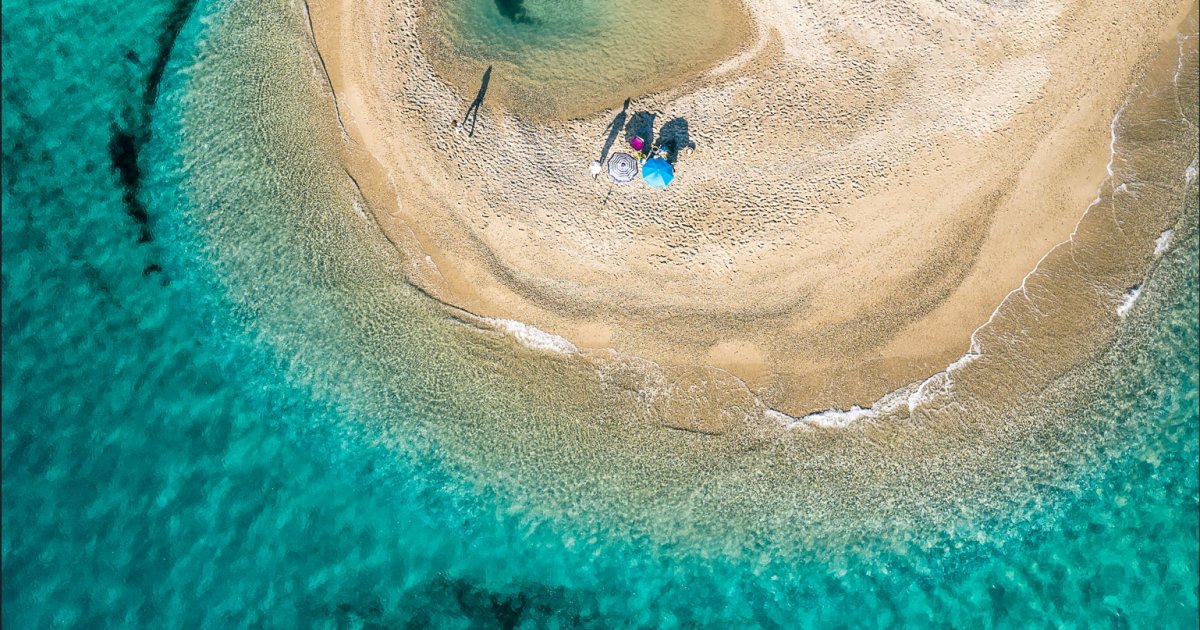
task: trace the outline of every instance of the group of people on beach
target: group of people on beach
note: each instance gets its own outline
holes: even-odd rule
[[[633,155],[637,160],[639,167],[644,166],[651,155],[666,160],[670,154],[670,150],[666,143],[659,144],[653,151],[646,152],[644,146],[640,149],[633,141],[643,141],[640,137],[635,137],[630,139],[631,147],[634,151]],[[590,165],[589,170],[595,180],[598,178],[602,171],[603,166],[600,160],[594,160]],[[690,157],[695,151],[695,143],[690,143],[683,149],[683,156]]]
[[[662,143],[651,152],[646,152],[635,148],[634,158],[637,158],[639,165],[643,165],[651,155],[666,160],[670,154],[670,150],[666,143]],[[684,148],[683,156],[691,156],[694,152],[695,147],[693,143]]]

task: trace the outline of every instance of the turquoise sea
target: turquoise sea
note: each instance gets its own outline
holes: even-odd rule
[[[357,218],[355,191],[324,147],[327,131],[310,121],[329,115],[297,27],[299,9],[286,1],[187,0],[128,3],[11,0],[3,6],[3,164],[2,621],[6,628],[144,627],[515,628],[707,627],[1190,628],[1200,613],[1200,437],[1198,324],[1200,286],[1194,104],[1181,106],[1182,123],[1136,117],[1117,134],[1121,165],[1145,183],[1143,201],[1164,190],[1180,201],[1169,246],[1148,270],[1137,301],[1112,338],[1011,417],[1046,414],[1009,452],[977,459],[995,467],[950,479],[955,462],[930,461],[881,473],[895,485],[865,489],[833,459],[797,465],[769,444],[684,443],[692,437],[664,438],[610,407],[587,406],[588,375],[465,329],[405,283],[371,224]],[[1181,103],[1196,102],[1195,59],[1182,64]],[[829,511],[808,510],[822,496]]]

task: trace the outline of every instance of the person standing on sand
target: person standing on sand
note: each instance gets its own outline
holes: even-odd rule
[[[594,179],[598,178],[601,171],[601,162],[598,160],[596,160],[591,163],[590,167],[590,171]]]
[[[463,128],[463,123],[456,119],[451,120],[451,126],[455,134],[457,135],[461,133]]]

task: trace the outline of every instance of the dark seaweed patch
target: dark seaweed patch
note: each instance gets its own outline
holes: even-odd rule
[[[403,603],[395,609],[386,609],[376,598],[367,598],[357,601],[343,601],[320,609],[316,616],[332,618],[338,627],[387,628],[425,628],[436,627],[448,618],[459,620],[467,627],[485,629],[494,628],[508,630],[524,625],[531,627],[548,627],[548,620],[557,619],[562,627],[597,627],[597,620],[590,615],[581,615],[579,604],[566,589],[533,583],[522,584],[513,592],[496,592],[471,581],[440,575],[411,594],[413,605]]]
[[[515,23],[526,24],[533,24],[534,20],[530,17],[524,4],[524,0],[494,0],[497,8],[501,15],[506,18]]]
[[[174,5],[166,18],[163,30],[158,38],[155,57],[147,76],[140,106],[135,109],[131,107],[125,110],[123,120],[112,123],[112,134],[108,146],[110,161],[120,180],[126,214],[134,220],[138,228],[138,244],[149,243],[153,238],[149,213],[141,199],[143,176],[140,164],[141,153],[151,137],[150,126],[151,115],[170,56],[180,32],[194,8],[196,0],[182,0]],[[138,63],[141,58],[132,50],[125,53],[126,62]]]
[[[127,214],[134,220],[138,227],[138,243],[147,243],[153,240],[148,212],[139,197],[142,175],[138,162],[139,153],[144,140],[140,140],[132,133],[121,129],[114,125],[108,148],[111,164],[118,174],[122,188],[123,203]]]

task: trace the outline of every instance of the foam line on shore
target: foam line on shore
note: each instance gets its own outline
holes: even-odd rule
[[[566,355],[578,352],[578,348],[566,339],[521,322],[514,320],[482,317],[481,320],[495,329],[506,334],[525,346],[533,349]]]
[[[1110,123],[1110,152],[1109,159],[1105,167],[1107,175],[1098,187],[1096,197],[1085,209],[1068,238],[1054,246],[1041,257],[1030,272],[1023,277],[1019,286],[1008,293],[992,312],[987,321],[971,333],[968,354],[984,354],[977,337],[980,332],[992,324],[995,318],[1014,294],[1019,292],[1028,299],[1027,288],[1027,282],[1041,267],[1042,263],[1062,246],[1073,244],[1075,238],[1080,227],[1090,211],[1103,200],[1103,188],[1112,182],[1114,175],[1113,167],[1116,155],[1116,138],[1118,122],[1129,101],[1128,98],[1117,111]]]
[[[1126,292],[1120,305],[1117,305],[1116,312],[1119,317],[1124,318],[1129,314],[1142,292],[1142,285],[1140,284],[1133,287]]]
[[[872,407],[853,406],[847,410],[829,409],[808,414],[799,418],[791,416],[773,409],[766,409],[764,415],[782,424],[786,428],[790,429],[801,428],[813,428],[840,429],[848,427],[862,421],[877,418],[878,412]]]
[[[1156,239],[1154,253],[1156,257],[1161,256],[1171,245],[1173,241],[1174,233],[1173,229],[1166,230]]]

